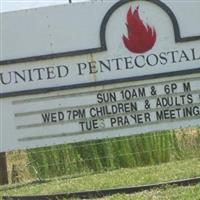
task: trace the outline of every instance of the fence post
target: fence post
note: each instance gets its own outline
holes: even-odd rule
[[[8,176],[7,167],[6,154],[5,152],[1,152],[0,155],[0,185],[4,185],[8,184]]]

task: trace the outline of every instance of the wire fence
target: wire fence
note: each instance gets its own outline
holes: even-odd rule
[[[6,154],[7,160],[9,180],[9,184],[20,184],[29,183],[32,181],[47,181],[52,179],[65,178],[69,178],[110,171],[122,168],[132,168],[140,166],[156,165],[172,161],[196,158],[200,158],[200,128],[194,129],[186,129],[175,131],[168,131],[144,134],[135,136],[102,140],[63,145],[35,149],[23,151],[10,152]],[[5,173],[1,171],[0,173]]]

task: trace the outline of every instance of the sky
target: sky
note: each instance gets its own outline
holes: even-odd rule
[[[55,5],[64,4],[69,2],[69,0],[0,0],[0,12],[6,12],[10,11],[26,9],[33,8],[42,7],[51,5]],[[89,1],[90,0],[72,0],[73,3]]]

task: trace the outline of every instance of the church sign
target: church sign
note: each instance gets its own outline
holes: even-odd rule
[[[154,131],[196,126],[200,126],[200,29],[197,22],[200,17],[200,2],[171,2],[155,0],[121,0],[117,2],[101,2],[42,8],[34,10],[5,13],[2,21],[8,24],[2,27],[2,54],[0,62],[0,89],[1,113],[0,117],[1,135],[0,152],[18,149],[32,148],[67,143],[124,136]],[[20,21],[26,20],[25,24],[13,27],[15,20]],[[41,22],[36,23],[37,16],[41,18]],[[29,25],[32,24],[33,28],[27,29]],[[193,10],[192,14],[187,10]]]

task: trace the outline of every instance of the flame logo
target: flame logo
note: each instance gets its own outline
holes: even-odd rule
[[[156,41],[156,32],[154,27],[151,27],[147,24],[146,26],[143,22],[140,17],[139,12],[139,6],[132,12],[131,6],[127,14],[127,24],[126,24],[128,32],[128,37],[127,37],[123,35],[123,40],[124,44],[128,50],[134,53],[144,53],[153,48],[154,45]]]

